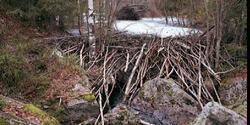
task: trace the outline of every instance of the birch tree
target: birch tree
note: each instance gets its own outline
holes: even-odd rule
[[[93,0],[88,0],[88,37],[90,50],[89,51],[90,58],[93,59],[95,57],[96,53],[95,50],[96,52],[96,43],[94,33],[94,9]]]

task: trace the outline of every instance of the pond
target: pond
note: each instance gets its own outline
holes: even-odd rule
[[[180,26],[175,26],[178,24],[182,25],[187,24],[189,23],[187,19],[170,18],[169,16],[168,21],[168,25],[166,22],[166,18],[164,17],[159,17],[157,18],[143,18],[140,20],[133,21],[129,20],[117,20],[113,25],[114,28],[119,31],[125,32],[132,35],[155,35],[161,38],[172,37],[182,36],[186,36],[199,33],[201,33],[203,32],[197,29],[184,27]]]

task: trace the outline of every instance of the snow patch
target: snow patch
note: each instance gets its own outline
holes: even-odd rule
[[[132,35],[155,35],[162,38],[170,37],[185,36],[194,34],[198,33],[202,33],[203,32],[197,29],[180,27],[172,26],[170,25],[173,24],[174,24],[179,21],[176,19],[178,18],[168,19],[169,24],[166,24],[166,19],[164,18],[158,17],[160,18],[142,18],[141,20],[135,21],[122,20],[118,20],[114,22],[113,27],[117,30],[123,32],[125,32]],[[185,18],[178,22],[183,22],[187,23],[188,22]]]
[[[80,32],[79,29],[70,29],[65,31],[74,36],[80,36]]]

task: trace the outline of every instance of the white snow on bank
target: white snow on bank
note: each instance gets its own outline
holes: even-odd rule
[[[168,25],[166,24],[165,19],[166,18],[142,18],[142,19],[137,21],[119,20],[115,21],[115,22],[113,25],[114,28],[119,31],[124,31],[129,34],[134,35],[142,35],[140,34],[149,35],[155,35],[162,38],[170,37],[185,36],[190,35],[196,33],[202,33],[202,31],[195,29],[189,28],[179,27]],[[175,17],[172,22],[172,24],[176,22],[177,20]],[[186,21],[188,20],[184,20],[182,21]]]
[[[167,20],[168,20],[167,24],[172,26],[179,25],[186,25],[190,24],[190,21],[186,19],[182,18],[172,17],[168,17]],[[158,17],[154,18],[144,18],[140,19],[143,20],[145,22],[153,22],[161,24],[166,24],[166,18],[164,17]]]
[[[80,32],[79,29],[75,28],[71,29],[67,29],[66,32],[74,36],[80,36]],[[83,31],[83,34],[87,34],[87,31]]]
[[[73,35],[74,36],[80,36],[80,34],[79,29],[70,29],[65,31]]]

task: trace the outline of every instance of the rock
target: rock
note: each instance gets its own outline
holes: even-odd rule
[[[136,12],[134,8],[127,6],[124,7],[117,12],[116,17],[117,20],[139,20],[140,18],[139,14]]]
[[[7,97],[0,95],[0,101],[2,104],[0,105],[2,105],[0,109],[0,123],[2,123],[4,125],[46,125],[50,124],[53,125],[58,125],[60,124],[57,119],[56,119],[48,114],[44,111],[40,109],[32,104],[25,104],[23,103]]]
[[[173,80],[169,79],[164,79],[156,78],[145,83],[141,90],[140,90],[139,94],[133,101],[131,105],[132,108],[139,112],[139,115],[141,119],[147,122],[157,125],[185,125],[189,123],[195,119],[198,114],[198,104],[196,100],[195,100],[188,94],[177,85]]]
[[[96,100],[96,99],[95,95],[91,92],[91,89],[87,76],[83,75],[82,76],[76,75],[71,72],[65,71],[61,73],[60,73],[59,77],[55,80],[56,82],[53,83],[52,87],[49,88],[48,94],[50,98],[45,102],[45,105],[49,106],[49,111],[57,117],[61,124],[66,124],[64,125],[73,124],[78,124],[90,118],[94,118],[98,116],[99,114],[99,106]]]
[[[0,125],[36,125],[34,124],[33,123],[20,118],[14,116],[6,113],[3,113],[1,110],[0,113]]]
[[[92,118],[96,118],[99,114],[99,106],[95,99],[95,96],[93,94],[89,93],[85,93],[79,97],[71,100],[67,103],[67,115],[66,115],[62,118],[61,122],[65,124],[69,124],[71,122],[75,123],[79,123],[88,119]]]
[[[241,116],[235,112],[215,102],[210,102],[206,104],[201,113],[196,119],[194,125],[247,125],[247,119]]]
[[[121,104],[118,105],[106,114],[105,113],[104,118],[105,124],[112,125],[119,125],[117,124],[122,125],[135,125],[140,123],[140,119],[135,111],[132,111],[134,110],[130,108],[125,105]]]
[[[72,91],[77,92],[81,92],[88,91],[85,89],[87,88],[82,85],[83,84],[78,83],[76,84],[75,84],[73,89],[72,90]]]
[[[226,76],[223,81],[222,84],[219,89],[219,93],[222,104],[226,107],[235,111],[241,115],[247,117],[247,73],[246,69],[245,69],[238,71],[234,72],[230,75]]]
[[[90,92],[90,90],[88,86],[86,85],[82,86],[84,85],[77,83],[79,84],[75,84],[74,88],[72,89],[72,93],[74,93],[75,97],[67,102],[67,107],[68,113],[64,120],[69,121],[74,121],[74,123],[76,123],[84,121],[90,118],[96,118],[99,114],[99,106],[96,100],[95,100],[96,98],[94,94]]]
[[[126,105],[125,105],[121,103],[115,107],[105,114],[104,115],[104,121],[105,125],[139,125],[141,122],[140,118],[138,117],[138,113]],[[96,118],[89,118],[89,119],[82,122],[81,125],[91,125],[95,124]],[[97,125],[101,125],[101,117],[100,117],[98,122]]]

